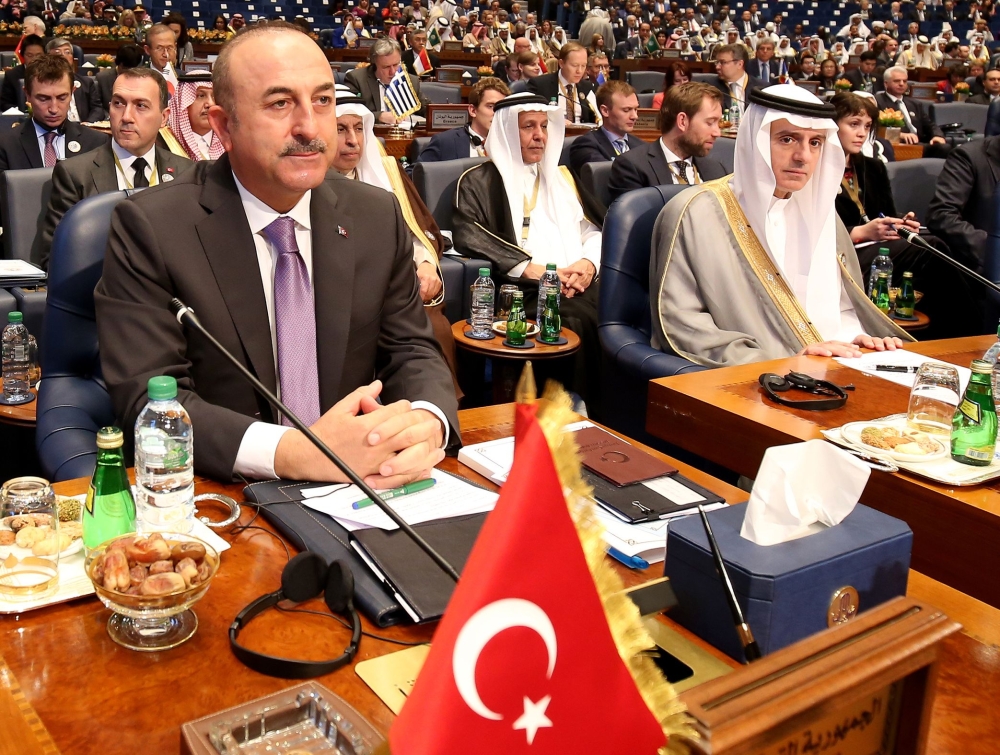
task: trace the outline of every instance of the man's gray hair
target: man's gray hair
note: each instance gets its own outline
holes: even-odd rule
[[[26,16],[22,23],[22,29],[25,34],[36,33],[27,30],[27,27],[32,26],[40,28],[39,36],[44,37],[46,32],[45,29],[45,23],[40,17],[34,16]]]
[[[45,52],[50,53],[59,48],[66,46],[72,47],[72,42],[66,38],[54,38],[45,43]]]
[[[908,72],[906,68],[902,66],[891,66],[886,68],[883,74],[883,81],[887,83],[891,80],[892,76],[900,72],[908,76]]]
[[[395,52],[400,52],[400,45],[395,40],[388,38],[378,38],[371,47],[369,53],[369,60],[374,65],[378,57],[390,55]]]

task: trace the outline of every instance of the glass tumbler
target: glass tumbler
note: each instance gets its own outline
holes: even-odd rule
[[[519,290],[518,286],[514,284],[505,284],[500,287],[498,298],[498,308],[494,319],[506,322],[513,304],[513,294]]]
[[[907,415],[907,423],[912,429],[940,436],[950,436],[953,417],[961,398],[960,380],[958,370],[954,366],[931,362],[924,362],[916,374],[913,387],[910,394]]]
[[[47,480],[35,477],[21,477],[10,480],[0,488],[0,597],[6,600],[33,600],[54,593],[58,585],[58,568],[60,553],[70,546],[72,539],[60,531],[56,498]]]

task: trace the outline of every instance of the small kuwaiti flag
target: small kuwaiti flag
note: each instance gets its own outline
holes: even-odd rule
[[[414,69],[418,76],[424,76],[434,69],[433,68],[427,49],[423,48],[414,58]]]
[[[595,517],[572,439],[562,428],[573,418],[568,395],[560,391],[537,417],[535,404],[518,403],[516,411],[514,462],[494,511],[488,515],[440,624],[413,689],[388,735],[391,755],[571,755],[575,753],[626,753],[630,755],[655,755],[668,745],[679,745],[675,735],[693,735],[676,694],[641,648],[651,646],[636,608],[620,593],[621,581],[606,562],[603,531]]]
[[[419,110],[420,104],[416,91],[409,77],[404,68],[401,65],[387,87],[384,99],[391,112],[398,118],[403,118]]]
[[[179,84],[177,76],[171,63],[168,62],[165,67],[162,73],[163,77],[166,82],[171,98],[173,97]]]

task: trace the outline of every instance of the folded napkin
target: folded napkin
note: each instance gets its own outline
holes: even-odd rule
[[[740,535],[759,545],[767,546],[798,539],[839,523],[851,512],[857,503],[870,475],[870,468],[854,456],[823,440],[812,440],[802,443],[772,447],[766,451],[748,503]]]

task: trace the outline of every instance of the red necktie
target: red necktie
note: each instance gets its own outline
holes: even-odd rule
[[[56,132],[51,131],[44,134],[45,144],[43,159],[44,167],[54,168],[58,159],[54,144],[54,141],[57,136]]]

